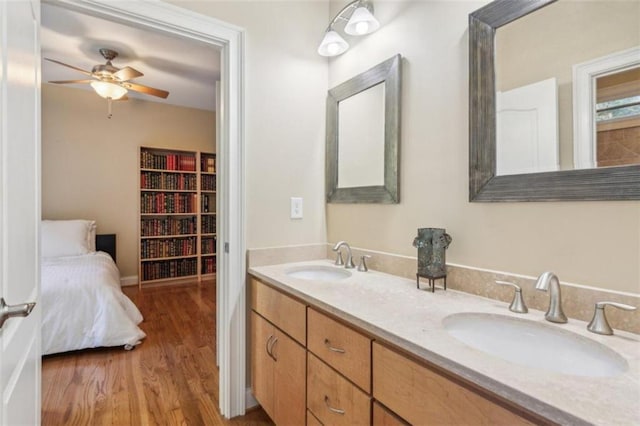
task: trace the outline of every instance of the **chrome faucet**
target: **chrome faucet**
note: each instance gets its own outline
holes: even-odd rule
[[[567,318],[562,309],[560,283],[557,276],[552,272],[545,272],[538,277],[535,287],[537,290],[544,291],[549,291],[550,295],[550,300],[549,307],[545,315],[546,320],[556,323],[567,323]]]
[[[334,246],[332,250],[335,252],[338,252],[338,256],[341,257],[341,255],[340,248],[344,246],[346,249],[347,253],[347,257],[345,262],[344,263],[344,267],[348,269],[356,268],[352,258],[352,253],[351,249],[349,245],[346,241],[340,241]]]

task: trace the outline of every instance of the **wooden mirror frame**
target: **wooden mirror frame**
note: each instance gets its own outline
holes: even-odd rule
[[[327,99],[326,150],[326,202],[331,203],[370,203],[393,204],[399,202],[399,165],[401,74],[401,55],[398,54],[389,59],[329,90]],[[338,187],[338,148],[339,102],[379,84],[384,84],[385,90],[384,103],[384,185],[341,188]]]
[[[469,183],[469,201],[474,202],[612,200],[640,200],[640,165],[549,172],[514,175],[496,176],[496,102],[495,79],[495,33],[498,28],[552,3],[557,0],[496,0],[469,15]]]

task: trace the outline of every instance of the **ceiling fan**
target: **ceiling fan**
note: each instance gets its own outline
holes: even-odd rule
[[[81,84],[86,83],[91,85],[98,95],[109,100],[126,100],[126,95],[129,90],[166,99],[170,95],[168,91],[133,83],[129,81],[142,76],[144,74],[131,67],[118,68],[112,65],[111,61],[118,56],[118,52],[106,48],[102,48],[98,50],[106,60],[106,64],[99,64],[94,66],[90,72],[74,66],[49,58],[43,58],[49,61],[75,70],[91,77],[91,79],[77,80],[49,81],[49,83],[60,84]]]

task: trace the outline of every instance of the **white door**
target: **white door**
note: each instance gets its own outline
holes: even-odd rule
[[[498,92],[496,99],[497,121],[496,156],[496,175],[504,175],[553,171],[559,170],[558,112],[557,91],[556,78],[541,81],[503,92]]]
[[[0,388],[2,399],[0,403],[0,425],[32,425],[40,423],[40,367],[41,363],[39,295],[39,245],[40,197],[40,54],[39,37],[40,5],[38,0],[9,1],[0,0],[0,242],[0,296],[9,304],[16,305],[12,312],[16,317],[7,319],[0,330]],[[29,310],[25,302],[36,302],[35,309],[25,318],[17,316]]]

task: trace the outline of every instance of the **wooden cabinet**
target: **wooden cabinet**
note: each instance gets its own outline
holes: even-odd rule
[[[370,397],[315,356],[309,352],[307,363],[307,407],[324,425],[367,425],[371,424],[370,411],[371,401]]]
[[[252,390],[255,397],[275,423],[281,425],[304,425],[306,416],[306,350],[303,345],[306,340],[306,306],[255,279],[251,279],[251,366]]]
[[[211,276],[215,273],[216,241],[215,154],[166,149],[141,147],[139,154],[140,161],[139,204],[140,219],[139,244],[139,285],[168,281],[184,281],[195,278],[200,279],[204,276]],[[212,163],[214,172],[205,172],[205,167],[209,167]]]
[[[530,423],[521,417],[483,397],[477,393],[406,357],[374,341],[373,348],[373,397],[411,424],[452,424],[521,425]]]
[[[375,336],[366,335],[343,323],[251,277],[251,364],[252,388],[255,396],[277,425],[362,425],[399,426],[409,424],[431,425],[450,424],[522,425],[531,423],[519,414],[536,419],[529,413],[512,406],[497,397],[455,378],[442,373],[425,362],[419,362],[377,341]]]
[[[305,421],[305,371],[306,367],[305,356],[305,349],[272,324],[260,316],[255,311],[251,313],[252,360],[251,364],[252,388],[255,397],[275,423],[281,425],[303,425]]]

